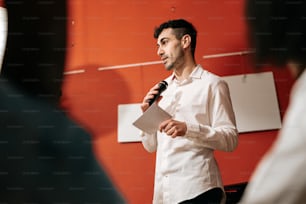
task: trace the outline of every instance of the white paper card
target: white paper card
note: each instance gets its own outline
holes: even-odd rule
[[[152,134],[156,132],[157,131],[160,124],[162,122],[166,120],[171,118],[172,116],[165,111],[161,108],[155,103],[154,103],[136,120],[133,124],[134,126],[145,132],[149,134]]]

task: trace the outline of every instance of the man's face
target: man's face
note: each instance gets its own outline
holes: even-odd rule
[[[167,28],[162,31],[158,37],[157,41],[157,45],[158,49],[157,53],[161,58],[165,67],[167,70],[176,69],[182,64],[184,54],[183,50],[180,39],[179,41],[173,33],[173,29],[171,28]]]

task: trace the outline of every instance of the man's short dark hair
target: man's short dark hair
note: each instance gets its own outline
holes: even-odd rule
[[[194,26],[189,22],[183,19],[178,19],[174,20],[170,20],[161,24],[159,27],[155,28],[154,34],[154,38],[156,39],[158,38],[160,34],[164,29],[171,28],[174,30],[174,34],[176,37],[176,38],[180,40],[183,36],[187,34],[191,36],[191,51],[193,56],[194,56],[196,45],[197,32]]]

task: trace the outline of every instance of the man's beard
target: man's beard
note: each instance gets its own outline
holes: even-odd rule
[[[176,60],[167,65],[166,63],[165,66],[165,67],[167,71],[170,71],[174,69],[179,68],[184,64],[184,58],[183,54],[181,55],[180,56],[176,58]]]
[[[165,66],[166,70],[169,71],[173,69],[174,67],[174,63],[172,63],[168,65],[166,63]]]
[[[182,52],[180,52],[176,59],[174,61],[170,62],[171,63],[167,65],[167,62],[165,65],[166,70],[169,71],[175,69],[175,68],[180,66],[180,65],[184,64],[184,53]]]

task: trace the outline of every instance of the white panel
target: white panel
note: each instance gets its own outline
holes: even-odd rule
[[[231,95],[232,102],[236,117],[237,125],[239,132],[245,132],[267,130],[277,129],[281,128],[281,121],[278,101],[277,98],[274,81],[272,72],[265,72],[263,73],[253,74],[239,75],[223,77],[228,83]]]
[[[132,123],[143,114],[142,113],[140,106],[140,102],[139,104],[122,104],[118,105],[118,142],[134,142],[141,141],[140,134],[140,130],[133,125]]]

